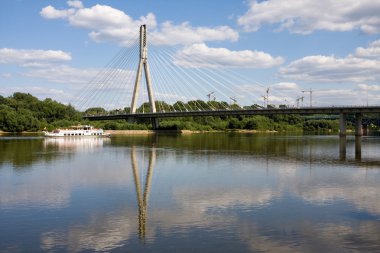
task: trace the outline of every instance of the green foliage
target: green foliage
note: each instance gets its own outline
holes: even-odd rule
[[[105,130],[146,130],[148,129],[148,125],[147,124],[129,123],[127,121],[123,120],[118,120],[114,121],[102,121],[88,122],[85,124],[90,124],[95,126],[96,127],[101,128]]]
[[[149,103],[147,102],[143,103],[139,108],[138,107],[136,111],[139,113],[151,112],[151,107]]]
[[[56,123],[59,121],[65,120],[71,123],[74,121],[81,121],[81,114],[74,109],[71,105],[67,106],[48,98],[42,101],[30,94],[17,92],[8,98],[0,97],[0,130],[12,132],[33,131],[37,131],[47,127],[52,128],[57,125],[62,126],[62,122]]]
[[[228,123],[228,129],[243,129],[243,122],[241,121],[237,118],[231,118]]]
[[[160,122],[160,130],[182,130],[187,129],[185,130],[204,131],[209,131],[214,130],[208,125],[203,125],[193,121],[186,121],[175,119],[177,120],[167,120]]]
[[[308,120],[310,121],[306,121],[303,125],[303,130],[306,131],[313,131],[311,132],[320,131],[330,130],[333,131],[338,131],[339,127],[339,121],[337,120]]]
[[[260,109],[264,109],[264,107],[260,105],[256,104],[252,104],[254,105],[246,106],[241,107],[246,110],[251,110]]]
[[[286,122],[291,125],[295,125],[299,124],[303,122],[303,120],[299,115],[289,114],[278,114],[276,115],[270,115],[269,118],[273,120],[273,121],[278,123],[282,122]]]
[[[173,104],[173,106],[174,110],[179,111],[185,111],[187,110],[186,105],[185,103],[181,101],[177,101],[177,102]]]
[[[209,126],[211,129],[216,130],[224,130],[227,128],[228,122],[227,120],[223,120],[221,117],[213,116],[207,116],[205,117],[195,117],[193,118],[194,122],[202,126]]]
[[[157,101],[155,102],[156,108],[156,110],[159,112],[165,112],[172,111],[174,110],[172,105],[170,105],[163,101]]]
[[[89,109],[85,110],[84,114],[87,115],[99,115],[106,114],[107,112],[104,108],[100,107],[93,107],[91,108],[87,108]]]
[[[204,110],[209,110],[211,109],[209,105],[205,102],[201,100],[192,100],[187,103],[187,108],[191,108],[189,109],[193,111]]]
[[[230,107],[227,102],[221,101],[222,102],[216,101],[209,101],[204,105],[203,103],[200,105],[205,106],[211,110],[225,110],[230,108]]]
[[[17,111],[11,107],[2,105],[0,108],[0,126],[3,131],[13,132],[32,131],[37,131],[40,127],[40,122],[33,116],[31,111],[24,109],[20,109]]]

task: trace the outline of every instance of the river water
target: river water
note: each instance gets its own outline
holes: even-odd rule
[[[339,152],[340,142],[338,136],[267,135],[219,133],[215,134],[129,136],[106,138],[45,139],[40,137],[0,137],[0,252],[222,252],[380,252],[380,137],[372,136],[362,137],[361,155],[355,155],[355,138],[347,137],[346,156]]]

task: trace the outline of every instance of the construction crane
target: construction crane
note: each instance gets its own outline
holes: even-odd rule
[[[264,99],[264,107],[268,107],[269,103],[269,91],[270,89],[269,86],[266,90],[266,95],[264,95],[260,96]]]
[[[289,107],[289,102],[285,97],[284,100],[285,107]]]
[[[217,99],[215,98],[216,97],[212,95],[216,92],[213,91],[211,92],[208,94],[207,93],[208,101],[211,101],[211,97],[213,96],[213,100]]]
[[[299,106],[299,102],[301,99],[302,103],[302,107],[303,105],[303,101],[304,97],[303,96],[296,99],[297,105],[297,109]]]
[[[304,93],[310,93],[310,107],[312,107],[312,92],[313,92],[311,88],[309,89],[311,90],[301,91]]]
[[[264,102],[263,107],[266,108],[267,106],[266,105],[267,97],[265,96],[261,96],[264,100]]]

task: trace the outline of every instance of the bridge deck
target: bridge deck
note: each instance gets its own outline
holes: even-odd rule
[[[180,117],[203,116],[226,116],[249,115],[270,115],[293,114],[298,114],[302,115],[311,114],[337,114],[374,113],[380,113],[380,106],[348,106],[346,107],[316,107],[294,108],[276,108],[260,109],[238,110],[220,110],[198,111],[189,111],[167,112],[145,113],[125,114],[103,115],[88,115],[83,117],[90,120],[111,120],[136,118],[161,118]]]

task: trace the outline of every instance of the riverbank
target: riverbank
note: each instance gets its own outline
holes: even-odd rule
[[[185,134],[201,133],[210,132],[218,132],[216,131],[201,131],[183,130],[105,130],[106,135],[107,134],[114,135],[148,135],[160,133]]]
[[[217,130],[206,131],[190,130],[105,130],[105,133],[112,135],[143,135],[158,134],[162,133],[175,134],[188,134],[209,133],[221,133],[225,132],[225,133],[229,132],[242,133],[278,133],[278,131],[272,130],[246,130],[243,129],[239,130],[227,130],[223,131]]]
[[[105,134],[116,135],[140,135],[165,134],[188,134],[209,133],[223,133],[221,132],[244,133],[260,134],[267,133],[279,133],[279,131],[271,130],[252,130],[236,129],[231,130],[213,130],[209,131],[189,130],[105,130]],[[43,131],[37,132],[29,132],[25,131],[20,134],[31,135],[43,135]],[[18,133],[12,132],[5,132],[0,130],[0,135],[13,135]],[[355,132],[350,129],[347,129],[347,133],[351,134]],[[324,133],[330,133],[334,132],[330,130]],[[305,131],[298,131],[301,133],[305,133]],[[285,132],[287,131],[282,131]]]
[[[223,131],[217,130],[206,131],[190,130],[105,130],[105,133],[112,135],[147,135],[161,133],[184,134],[188,134],[209,133],[221,133],[226,132],[247,133],[276,133],[279,131],[270,130],[266,130],[262,131],[258,130],[227,130]]]
[[[278,131],[272,131],[266,130],[268,131],[248,130],[232,130],[220,131],[216,130],[208,131],[184,130],[105,130],[105,133],[111,135],[111,136],[124,135],[143,135],[164,134],[179,134],[186,135],[190,134],[209,133],[233,132],[240,133],[275,133]],[[25,132],[25,131],[20,134],[24,135],[43,135],[43,132]],[[19,134],[21,133],[8,132],[0,131],[0,135],[12,135]]]

